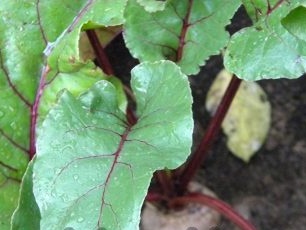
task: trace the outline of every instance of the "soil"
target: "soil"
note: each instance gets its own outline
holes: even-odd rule
[[[251,159],[250,163],[246,164],[232,155],[226,147],[226,137],[221,134],[210,151],[196,179],[203,183],[217,194],[220,199],[227,202],[252,221],[258,230],[304,230],[306,225],[306,93],[306,75],[296,80],[281,79],[277,80],[263,80],[259,82],[267,94],[272,106],[272,125],[269,136],[265,144],[257,154]],[[208,124],[210,117],[204,106],[206,93],[214,78],[223,67],[221,56],[215,56],[210,58],[197,76],[191,76],[190,81],[194,99],[194,118],[196,123],[195,144],[200,140]],[[121,76],[124,82],[128,85],[130,70],[137,63],[125,48],[120,35],[106,50],[113,64],[117,76]],[[228,29],[231,33],[251,24],[242,8],[237,13],[232,24]],[[234,230],[234,226],[226,220],[222,220],[217,229],[224,230]]]

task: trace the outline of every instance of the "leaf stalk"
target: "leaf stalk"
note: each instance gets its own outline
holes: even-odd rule
[[[221,125],[224,119],[236,94],[241,83],[241,79],[240,79],[233,75],[229,85],[222,99],[214,116],[211,120],[209,124],[206,132],[200,144],[194,153],[186,164],[184,168],[175,175],[178,175],[176,181],[178,181],[177,188],[178,194],[182,194],[186,193],[189,182],[193,179],[197,172],[200,168],[207,154],[209,149],[212,145],[216,138],[221,128]]]

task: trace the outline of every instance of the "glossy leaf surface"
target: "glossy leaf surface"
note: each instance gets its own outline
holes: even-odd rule
[[[35,141],[38,119],[38,113],[42,119],[55,100],[57,93],[64,88],[67,88],[77,95],[99,80],[105,76],[91,63],[84,63],[80,60],[78,52],[78,40],[80,30],[83,24],[92,21],[106,26],[119,24],[123,22],[123,10],[127,0],[101,1],[80,1],[73,3],[69,1],[48,1],[44,0],[38,1],[31,0],[27,1],[7,1],[0,5],[0,88],[1,95],[0,100],[0,178],[8,183],[20,181],[28,162],[28,155],[33,156],[35,152]],[[4,199],[6,193],[11,191],[12,205],[17,203],[18,197],[15,186],[0,186],[0,199]],[[5,226],[9,225],[10,218],[6,218],[12,214],[0,209],[0,218],[5,217]],[[112,16],[100,15],[106,11],[112,12]],[[60,53],[54,52],[59,45]],[[13,205],[9,210],[14,210]],[[9,229],[4,226],[3,230]]]
[[[231,22],[230,20],[241,3],[237,0],[216,0],[212,1],[182,0],[173,0],[168,3],[163,11],[152,13],[147,12],[136,0],[129,0],[125,14],[126,16],[126,21],[124,25],[124,36],[126,44],[133,56],[137,58],[141,61],[153,61],[166,59],[174,61],[180,66],[185,74],[196,74],[199,70],[199,66],[202,66],[211,55],[218,54],[223,47],[228,43],[229,36],[224,27]]]
[[[175,64],[168,61],[153,63],[144,63],[133,69],[131,85],[136,98],[138,119],[137,123],[133,126],[127,123],[126,118],[119,108],[114,86],[105,81],[98,82],[86,93],[77,99],[65,91],[60,98],[58,104],[50,112],[42,126],[42,132],[37,141],[38,147],[37,156],[34,167],[34,193],[41,212],[41,229],[92,229],[123,230],[138,229],[140,217],[141,206],[146,195],[152,174],[156,170],[166,167],[170,169],[177,167],[185,161],[190,151],[193,126],[191,107],[192,100],[187,77],[183,74]]]
[[[222,128],[227,137],[227,146],[234,155],[246,162],[248,162],[253,155],[258,151],[263,144],[269,132],[271,120],[271,106],[263,89],[255,82],[242,82],[227,114],[222,124]],[[206,107],[209,112],[214,113],[218,106],[224,93],[228,86],[232,76],[231,74],[224,70],[218,74],[218,75],[208,92],[206,102]]]
[[[305,42],[288,32],[282,24],[281,21],[290,11],[298,7],[303,1],[294,0],[289,2],[285,1],[273,8],[269,12],[251,27],[242,30],[232,36],[225,55],[225,66],[229,71],[234,73],[240,78],[247,80],[274,79],[281,78],[287,78],[291,79],[299,77],[306,72],[306,49]]]

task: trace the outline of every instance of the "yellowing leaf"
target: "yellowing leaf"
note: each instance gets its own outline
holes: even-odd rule
[[[228,136],[227,146],[234,155],[246,162],[248,162],[253,155],[259,150],[265,140],[270,127],[271,117],[271,107],[266,95],[262,88],[256,82],[242,82],[242,83],[222,124],[223,131]],[[226,89],[231,79],[232,75],[223,69],[218,75],[207,94],[206,105],[207,110],[214,114]]]

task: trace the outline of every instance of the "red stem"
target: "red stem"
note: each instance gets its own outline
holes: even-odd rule
[[[91,44],[96,55],[98,64],[102,69],[105,74],[110,75],[114,75],[114,72],[109,60],[103,48],[95,31],[93,30],[87,30],[86,33]]]
[[[110,75],[114,75],[114,71],[106,54],[94,30],[87,30],[86,33],[97,57],[98,63],[99,65],[105,73]],[[168,175],[165,174],[165,172],[160,172],[156,179],[160,184],[163,190],[164,194],[170,194],[171,191],[174,191],[174,189],[170,189],[171,181]],[[127,119],[130,125],[132,125],[136,124],[137,120],[137,118],[132,110],[128,104],[126,115]]]
[[[146,197],[145,200],[149,202],[159,202],[165,200],[169,200],[167,199],[169,198],[165,197],[159,193],[152,192],[148,192]]]
[[[268,6],[268,8],[266,14],[267,15],[271,14],[274,10],[280,6],[285,0],[280,0],[276,3],[274,3],[276,4],[272,7],[269,0],[267,0]]]
[[[44,89],[46,85],[46,77],[50,69],[49,70],[49,66],[45,66],[42,71],[41,77],[40,79],[39,86],[37,90],[35,100],[32,106],[31,107],[31,112],[30,131],[30,141],[29,156],[31,160],[34,156],[36,152],[36,128],[38,116],[38,109],[41,97],[43,93]]]
[[[183,49],[186,42],[185,39],[188,27],[190,26],[189,21],[190,14],[193,2],[193,0],[189,0],[188,5],[187,13],[183,19],[183,23],[180,36],[179,37],[179,46],[178,46],[176,58],[176,62],[178,62],[182,59],[183,53]]]
[[[256,228],[248,221],[233,209],[226,203],[216,198],[206,195],[197,193],[193,193],[195,194],[186,195],[182,197],[175,198],[171,201],[172,205],[185,205],[191,203],[200,203],[204,205],[208,206],[216,210],[221,214],[239,227],[240,229],[245,230],[256,230]]]
[[[214,116],[210,122],[206,132],[200,144],[193,155],[191,157],[186,166],[183,170],[178,176],[178,186],[177,184],[179,194],[184,194],[186,191],[189,183],[194,177],[196,173],[200,168],[203,161],[206,156],[209,149],[213,143],[217,136],[220,130],[223,121],[225,117],[233,99],[242,81],[235,76],[233,76],[229,85],[222,99]]]
[[[162,188],[163,196],[169,198],[173,196],[175,191],[175,190],[171,174],[170,170],[168,175],[167,171],[163,170],[164,171],[159,171],[155,172],[154,176],[156,180],[157,180],[161,187]]]

